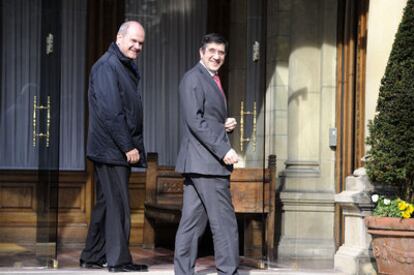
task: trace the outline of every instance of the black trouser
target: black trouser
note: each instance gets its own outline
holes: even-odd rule
[[[176,236],[174,260],[174,269],[176,275],[181,275],[194,274],[194,270],[197,254],[198,241],[205,229],[208,221],[211,229],[213,238],[215,262],[218,274],[237,274],[239,262],[238,232],[237,223],[231,199],[229,177],[214,177],[195,175],[186,175],[184,190],[182,215]]]
[[[81,259],[86,262],[103,263],[107,262],[109,266],[113,266],[131,263],[132,259],[129,250],[129,240],[131,223],[130,220],[130,211],[128,189],[128,184],[130,172],[130,168],[125,166],[117,166],[98,163],[94,163],[95,169],[95,179],[96,203],[93,209],[87,237],[84,250],[82,252]]]

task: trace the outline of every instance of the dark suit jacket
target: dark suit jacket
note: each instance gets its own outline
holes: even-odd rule
[[[183,122],[183,133],[176,165],[176,171],[182,173],[193,173],[205,175],[213,175],[222,176],[229,175],[232,170],[232,165],[225,165],[222,160],[225,155],[231,148],[230,142],[224,127],[224,124],[227,117],[227,110],[226,101],[215,82],[207,70],[202,64],[198,63],[183,76],[179,88],[179,93],[181,110],[181,114]]]

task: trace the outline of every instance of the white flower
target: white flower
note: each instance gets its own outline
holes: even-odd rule
[[[390,199],[384,199],[384,203],[385,205],[389,205],[391,201]]]
[[[375,203],[378,201],[379,197],[379,195],[377,194],[373,194],[371,197],[372,201]]]

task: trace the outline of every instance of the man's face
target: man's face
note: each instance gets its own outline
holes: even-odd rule
[[[214,43],[209,43],[207,44],[205,49],[201,48],[200,51],[200,58],[208,70],[215,72],[217,72],[222,65],[223,65],[225,58],[225,44],[219,44],[212,42]]]
[[[131,59],[136,59],[142,50],[145,38],[145,32],[141,26],[137,24],[131,24],[128,28],[125,35],[119,34],[117,36],[116,44],[117,44],[121,52],[127,57]]]

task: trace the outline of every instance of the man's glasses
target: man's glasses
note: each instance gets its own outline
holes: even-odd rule
[[[212,55],[216,55],[216,54],[221,57],[224,56],[225,56],[225,52],[223,51],[212,48],[208,48],[210,49],[207,49],[207,52]]]

